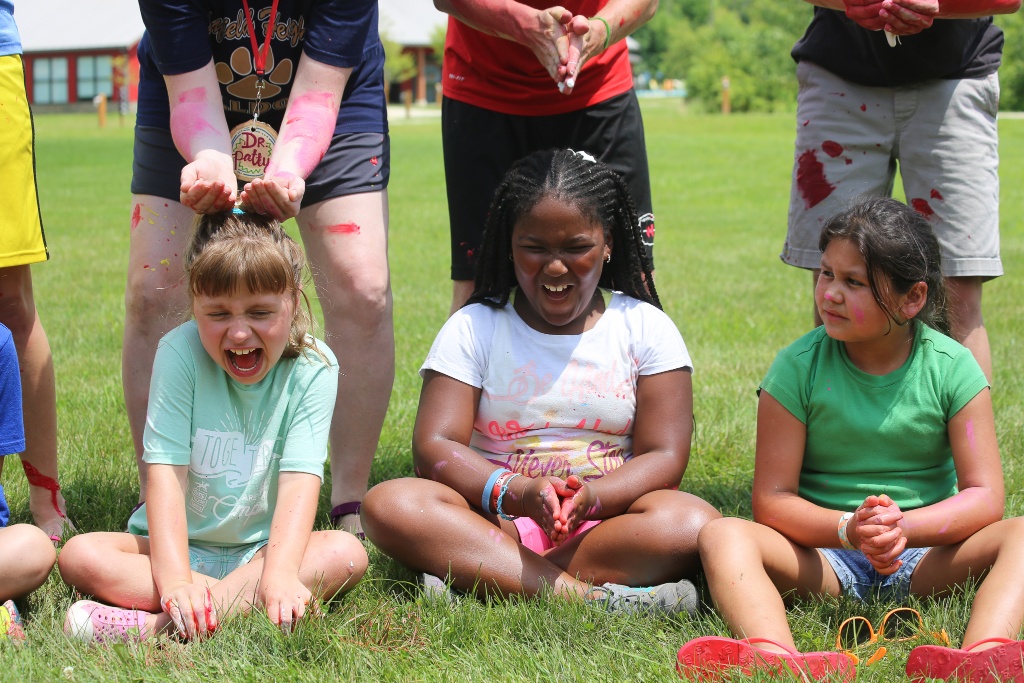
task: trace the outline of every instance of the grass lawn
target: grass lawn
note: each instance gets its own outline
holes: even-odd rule
[[[713,611],[686,621],[608,615],[581,605],[552,600],[483,602],[463,597],[450,604],[429,604],[420,599],[407,571],[371,548],[371,569],[363,583],[319,620],[308,619],[292,638],[281,637],[262,616],[229,620],[217,637],[206,642],[89,648],[65,640],[60,625],[73,595],[56,574],[27,603],[29,645],[17,651],[0,643],[0,680],[146,681],[393,680],[652,680],[672,678],[675,650],[692,636],[728,633]],[[812,307],[810,277],[778,260],[785,231],[794,126],[790,115],[689,116],[673,100],[643,103],[658,229],[657,270],[662,302],[683,333],[695,362],[694,391],[698,430],[683,487],[731,513],[749,517],[757,385],[777,351],[809,328]],[[73,517],[81,531],[123,529],[136,494],[136,475],[119,379],[130,209],[131,124],[98,130],[91,116],[41,116],[37,118],[40,191],[51,261],[33,268],[37,302],[53,348],[58,387],[62,481]],[[392,130],[391,245],[398,361],[395,389],[374,467],[373,482],[412,473],[409,445],[419,387],[418,368],[449,307],[448,240],[439,118],[395,119]],[[1024,395],[1020,303],[1024,296],[1024,119],[1002,120],[1002,252],[1007,275],[986,287],[985,307],[996,372],[994,404],[1006,475],[1008,515],[1024,514]],[[801,650],[832,649],[838,622],[855,613],[877,620],[892,604],[826,600],[800,602],[790,611],[794,633]],[[945,628],[957,642],[965,629],[970,591],[950,599],[918,602],[930,631]],[[860,672],[863,681],[900,681],[909,646],[897,643],[882,662]],[[16,521],[28,521],[26,486],[16,462],[9,462],[3,479]],[[327,525],[325,489],[318,524]]]

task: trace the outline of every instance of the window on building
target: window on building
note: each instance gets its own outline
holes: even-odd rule
[[[106,94],[109,98],[113,93],[112,70],[112,58],[108,55],[98,55],[96,56],[82,56],[77,58],[77,100],[82,101],[89,101],[99,94]]]
[[[37,58],[33,60],[33,103],[38,104],[55,104],[68,103],[68,63],[67,58],[61,57],[53,58]]]

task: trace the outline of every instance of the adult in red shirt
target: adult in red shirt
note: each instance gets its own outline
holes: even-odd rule
[[[471,293],[483,228],[493,192],[513,162],[535,151],[558,147],[587,152],[623,176],[635,201],[648,258],[652,258],[654,223],[643,125],[633,83],[625,37],[648,21],[656,12],[657,0],[575,0],[554,8],[532,0],[434,0],[435,7],[449,15],[443,66],[442,134],[451,235],[453,292],[452,311],[461,307]]]

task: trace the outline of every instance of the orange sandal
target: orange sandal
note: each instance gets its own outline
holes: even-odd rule
[[[1024,682],[1024,641],[1015,641],[999,636],[979,641],[962,649],[932,645],[918,646],[911,651],[906,666],[906,674],[915,683],[919,683],[929,678],[946,680],[951,678],[972,683],[991,683]],[[995,647],[974,652],[977,646],[988,643],[1000,643]]]
[[[732,669],[751,675],[755,670],[791,676],[803,681],[813,681],[828,680],[849,682],[855,680],[856,667],[850,658],[839,652],[818,652],[802,653],[793,651],[774,641],[763,638],[751,638],[740,640],[722,637],[709,636],[692,639],[680,649],[677,656],[677,670],[680,675],[699,681],[712,682],[721,680]],[[783,648],[786,652],[774,652],[755,647],[754,643],[768,643]]]

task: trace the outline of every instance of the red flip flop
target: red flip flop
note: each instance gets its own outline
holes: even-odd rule
[[[932,645],[918,646],[911,651],[906,666],[906,673],[914,683],[920,683],[929,678],[946,680],[951,678],[972,683],[991,683],[1024,682],[1024,641],[1015,641],[999,636],[979,641],[963,649]],[[988,643],[999,643],[997,647],[976,651],[975,647]]]
[[[824,680],[849,682],[854,680],[857,668],[849,657],[839,652],[821,652],[801,653],[792,651],[776,642],[765,638],[751,638],[740,640],[722,637],[708,636],[691,640],[680,649],[677,656],[677,670],[679,675],[703,682],[714,682],[736,669],[745,674],[750,674],[757,670],[790,676],[805,681],[820,681]],[[768,643],[786,649],[784,653],[773,652],[754,647],[754,643]]]

